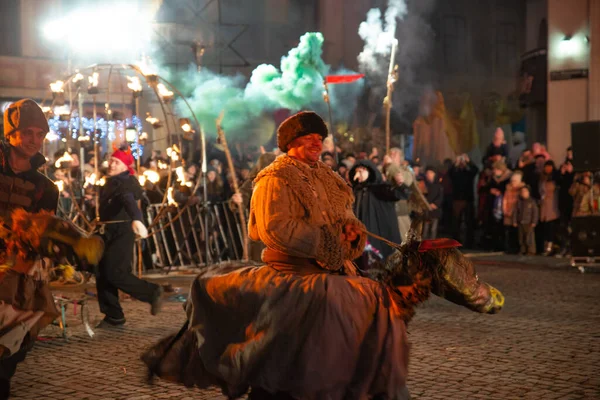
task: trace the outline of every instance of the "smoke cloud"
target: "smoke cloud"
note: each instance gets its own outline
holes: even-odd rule
[[[405,16],[407,12],[407,7],[404,0],[388,0],[388,5],[382,21],[381,9],[377,8],[371,9],[367,14],[367,19],[359,25],[359,35],[365,43],[363,50],[358,56],[359,68],[363,73],[380,73],[382,64],[383,57],[389,57],[392,45],[396,37],[396,33],[397,21]]]
[[[398,40],[398,44],[395,62],[398,66],[398,78],[394,86],[393,108],[404,129],[409,129],[416,115],[416,110],[423,92],[431,86],[435,74],[431,57],[435,36],[428,19],[436,4],[436,0],[388,0],[387,7],[382,19],[382,11],[376,8],[369,11],[365,21],[359,25],[359,34],[364,41],[363,51],[358,55],[359,69],[369,77],[371,95],[378,99],[375,104],[381,104],[386,91],[387,76],[391,49],[394,38]]]
[[[221,112],[225,112],[222,124],[227,133],[239,137],[244,137],[249,125],[269,112],[284,108],[294,112],[309,108],[321,113],[325,119],[327,110],[323,97],[323,77],[330,73],[330,68],[322,59],[323,36],[319,33],[306,33],[300,39],[298,46],[290,50],[287,56],[282,57],[280,68],[266,64],[259,65],[252,73],[249,82],[242,76],[222,76],[203,68],[199,73],[194,65],[183,74],[170,71],[163,72],[185,96],[192,110],[207,133],[214,133],[216,129],[215,121]],[[362,82],[340,85],[330,90],[330,97],[335,120],[347,119],[353,111],[362,88]],[[179,114],[190,116],[184,101],[180,99],[176,104]],[[344,70],[334,74],[349,72]]]

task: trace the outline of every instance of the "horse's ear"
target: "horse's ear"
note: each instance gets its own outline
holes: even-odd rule
[[[414,215],[411,221],[410,227],[406,235],[406,239],[409,244],[417,243],[421,241],[421,235],[423,228],[424,219],[423,219],[422,215]]]

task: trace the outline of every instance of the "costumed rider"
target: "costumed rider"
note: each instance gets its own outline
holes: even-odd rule
[[[163,290],[161,286],[141,279],[132,274],[133,252],[136,235],[143,239],[147,237],[148,232],[143,222],[142,213],[137,203],[144,194],[138,181],[134,176],[134,171],[132,167],[134,159],[129,150],[116,149],[111,156],[108,168],[108,177],[105,184],[101,189],[99,201],[100,233],[105,243],[105,250],[104,255],[97,268],[96,275],[96,285],[100,310],[105,316],[99,327],[121,326],[125,324],[125,317],[119,301],[119,290],[140,301],[151,304],[151,314],[156,315],[160,310],[162,302],[161,297]]]
[[[319,159],[328,130],[321,117],[313,112],[300,112],[284,121],[277,131],[278,147],[285,153],[257,175],[251,200],[249,235],[252,240],[261,241],[266,245],[263,255],[264,266],[241,268],[226,274],[216,269],[203,272],[192,284],[187,310],[189,322],[178,334],[164,339],[141,357],[153,374],[191,386],[206,387],[217,384],[228,398],[242,397],[250,389],[249,399],[362,399],[376,396],[398,399],[407,398],[406,382],[408,349],[405,324],[399,314],[400,307],[390,305],[390,295],[385,285],[358,275],[352,261],[362,253],[366,241],[365,228],[352,212],[353,194],[346,182]]]
[[[57,186],[37,169],[47,162],[40,151],[49,128],[46,118],[40,106],[32,100],[24,99],[11,104],[4,112],[4,140],[0,144],[0,216],[5,226],[10,226],[11,211],[21,208],[29,212],[46,211],[56,213],[59,192]],[[17,268],[9,268],[0,272],[0,399],[8,398],[10,391],[10,379],[14,374],[18,363],[24,360],[27,352],[33,347],[39,329],[59,315],[48,286],[41,260],[37,257],[36,261],[28,270]],[[2,254],[0,263],[3,267],[7,263],[5,242],[0,240]],[[20,325],[24,329],[11,329],[11,321],[21,321]]]

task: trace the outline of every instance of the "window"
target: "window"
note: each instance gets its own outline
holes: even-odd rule
[[[0,55],[7,56],[19,56],[21,53],[21,25],[20,4],[20,0],[0,0]]]
[[[445,16],[443,24],[443,46],[444,62],[446,69],[453,72],[466,70],[468,45],[467,44],[466,25],[465,18],[458,16]]]
[[[517,61],[519,55],[517,49],[516,25],[512,23],[498,23],[496,31],[496,69],[500,74],[507,75],[514,75]]]

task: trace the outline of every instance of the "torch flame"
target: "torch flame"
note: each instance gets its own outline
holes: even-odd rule
[[[146,180],[146,176],[144,175],[140,175],[138,178],[139,182],[142,187],[145,185]]]
[[[163,160],[158,160],[157,164],[158,168],[164,170],[164,169],[168,169],[168,164],[162,161]]]
[[[129,81],[127,85],[128,88],[135,92],[140,92],[142,91],[142,87],[140,79],[136,76],[133,77],[127,76],[128,81]]]
[[[55,161],[55,167],[57,168],[61,168],[61,164],[64,162],[71,162],[74,160],[68,152],[65,152],[62,156]]]
[[[160,178],[160,176],[158,173],[158,172],[151,170],[145,170],[143,174],[147,180],[153,183],[155,183],[159,182]]]
[[[104,186],[105,182],[105,178],[103,177],[99,179],[97,179],[97,177],[95,173],[91,173],[88,177],[85,178],[84,187],[85,189],[89,186]]]
[[[54,181],[54,183],[57,187],[59,191],[60,192],[64,191],[64,181],[60,180],[56,181]]]
[[[179,160],[178,149],[174,144],[173,146],[166,149],[167,156],[171,158],[172,161],[177,161]]]
[[[78,72],[73,78],[72,81],[74,83],[76,83],[84,79],[83,75],[82,74]]]
[[[172,205],[177,206],[178,204],[175,200],[173,196],[173,187],[169,187],[167,193],[167,197],[168,205]]]
[[[90,75],[88,78],[89,84],[94,87],[97,87],[98,85],[99,72],[94,72],[91,77]]]
[[[170,100],[172,99],[174,94],[172,91],[168,90],[166,86],[164,84],[160,83],[157,85],[157,89],[158,91],[160,96],[166,101]]]
[[[177,177],[177,181],[180,182],[182,186],[192,187],[192,182],[187,181],[186,178],[186,174],[182,166],[178,166],[175,170]]]
[[[60,80],[55,81],[57,82],[50,83],[50,87],[51,91],[55,93],[59,93],[64,92],[64,82]]]
[[[150,60],[149,57],[144,57],[137,65],[140,70],[144,76],[155,75],[156,75],[156,72],[155,72]]]

